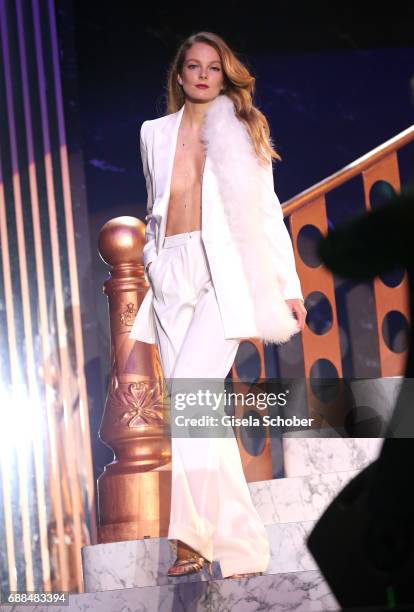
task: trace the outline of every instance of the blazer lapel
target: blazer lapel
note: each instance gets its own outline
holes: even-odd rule
[[[164,123],[163,127],[155,132],[154,139],[154,161],[156,197],[157,202],[156,207],[161,215],[168,202],[170,193],[172,173],[179,128],[184,108],[184,104],[179,111],[168,116],[168,120]]]
[[[158,249],[162,248],[162,243],[164,238],[170,197],[172,176],[175,154],[177,145],[178,133],[185,106],[184,104],[176,113],[172,113],[161,129],[157,130],[154,135],[154,152],[155,186],[154,216],[158,215],[161,219],[161,223],[159,227],[159,234],[157,243]],[[210,202],[209,194],[211,186],[210,165],[208,151],[207,152],[203,174],[202,197],[203,204],[202,211],[202,224],[205,225],[212,208],[212,202]]]

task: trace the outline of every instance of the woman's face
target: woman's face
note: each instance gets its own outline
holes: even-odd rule
[[[185,96],[191,100],[196,102],[209,101],[218,96],[222,88],[224,80],[222,67],[220,57],[216,49],[205,43],[196,42],[187,51],[183,65],[182,74],[177,76],[178,82],[182,85]],[[204,84],[208,87],[197,87]]]

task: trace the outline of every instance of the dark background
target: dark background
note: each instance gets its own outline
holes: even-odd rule
[[[197,2],[153,3],[69,0],[56,3],[61,40],[61,59],[66,82],[76,80],[78,92],[67,102],[79,119],[78,139],[72,137],[72,154],[79,146],[82,150],[91,244],[91,272],[87,282],[92,284],[98,341],[97,360],[92,369],[103,393],[96,404],[93,430],[97,430],[104,400],[109,369],[109,330],[106,300],[101,288],[109,270],[97,254],[98,230],[112,217],[129,214],[144,219],[146,194],[139,153],[139,129],[142,122],[165,114],[165,85],[168,66],[180,42],[189,35],[201,30],[213,31],[223,37],[256,77],[255,103],[268,117],[273,139],[284,161],[275,165],[275,189],[282,203],[393,137],[413,123],[414,35],[414,7],[407,3],[394,3],[383,6],[363,3],[293,2]],[[336,287],[344,376],[379,376],[371,285],[337,281]],[[329,227],[363,210],[364,205],[361,179],[356,178],[327,196]],[[277,376],[280,352],[292,375],[301,375],[297,335],[286,347],[266,349],[268,376]],[[412,180],[413,157],[411,145],[398,153],[402,186]],[[239,358],[245,362],[247,373],[254,362],[245,345]],[[348,308],[353,302],[357,322],[349,321]],[[73,39],[72,51],[63,40],[70,29]],[[95,456],[97,475],[106,460]]]
[[[256,103],[268,116],[274,139],[283,158],[275,174],[279,199],[286,200],[412,124],[413,109],[410,98],[410,80],[414,71],[414,11],[407,2],[402,9],[397,3],[383,8],[360,4],[289,2],[196,2],[150,3],[150,8],[138,2],[102,2],[74,0],[75,29],[82,122],[82,137],[87,160],[89,203],[91,212],[127,205],[141,204],[144,197],[137,138],[141,121],[164,115],[165,104],[164,89],[168,65],[177,47],[184,37],[199,30],[209,30],[223,36],[256,77]]]

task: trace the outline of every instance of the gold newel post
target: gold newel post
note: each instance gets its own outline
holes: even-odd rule
[[[114,453],[114,460],[106,466],[102,475],[98,479],[99,542],[103,543],[167,535],[170,508],[171,470],[161,468],[171,462],[170,430],[164,383],[156,345],[132,340],[129,335],[135,316],[148,288],[144,275],[142,253],[145,240],[145,224],[135,217],[124,216],[109,220],[102,228],[99,237],[99,253],[104,262],[110,266],[110,277],[104,284],[104,291],[108,298],[111,339],[111,375],[106,403],[99,433],[100,438]]]

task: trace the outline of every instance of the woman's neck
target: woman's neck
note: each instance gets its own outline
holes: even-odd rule
[[[205,114],[209,105],[212,102],[200,103],[195,103],[187,98],[185,102],[185,106],[182,121],[180,126],[187,130],[197,132],[200,130],[204,120]]]

